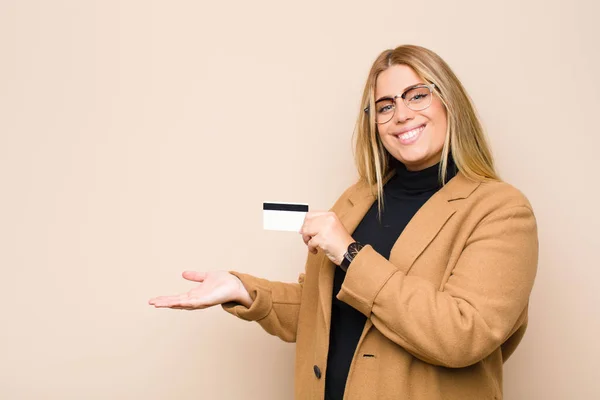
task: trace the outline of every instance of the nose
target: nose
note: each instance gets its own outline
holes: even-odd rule
[[[396,98],[396,104],[394,118],[396,123],[403,123],[409,120],[414,118],[414,111],[407,107],[403,100],[400,98]]]

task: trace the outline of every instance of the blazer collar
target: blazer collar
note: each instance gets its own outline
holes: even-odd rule
[[[480,181],[472,181],[466,177],[459,171],[456,176],[446,183],[435,195],[444,197],[448,201],[467,198],[479,185]],[[375,195],[377,190],[376,185],[370,186],[363,182],[360,182],[349,195],[348,199],[352,205],[359,205],[365,201],[373,203],[376,199]],[[384,185],[389,179],[395,175],[395,171],[392,171],[383,179]]]

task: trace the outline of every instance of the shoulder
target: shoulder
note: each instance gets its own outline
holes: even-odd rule
[[[523,207],[533,211],[533,209],[530,202],[523,192],[505,181],[484,181],[479,184],[476,190],[474,190],[471,196],[473,202],[484,203],[495,208],[502,208]]]
[[[525,219],[535,224],[535,215],[531,203],[524,193],[515,187],[508,183],[503,181],[482,181],[477,183],[475,188],[468,197],[456,204],[458,212],[463,215],[465,222],[470,221],[477,225],[484,221],[496,221],[500,223],[505,223],[511,220]],[[515,219],[516,216],[520,217]]]

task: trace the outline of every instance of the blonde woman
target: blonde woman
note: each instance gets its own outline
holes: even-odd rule
[[[407,45],[382,52],[375,61],[367,78],[357,123],[355,155],[360,180],[344,192],[329,212],[308,212],[300,233],[309,250],[305,270],[297,283],[273,282],[237,272],[184,272],[183,277],[201,284],[183,295],[158,297],[149,301],[156,307],[199,309],[221,304],[226,311],[244,320],[256,321],[268,332],[290,342],[296,342],[295,395],[297,399],[363,400],[372,399],[457,400],[502,399],[502,366],[520,342],[526,329],[528,302],[537,268],[538,250],[536,221],[530,204],[520,191],[499,179],[478,117],[463,86],[447,64],[435,53],[422,47]]]

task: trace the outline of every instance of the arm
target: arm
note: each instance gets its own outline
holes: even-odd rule
[[[515,206],[496,210],[481,222],[468,240],[449,278],[442,291],[423,278],[405,275],[391,263],[368,246],[361,250],[351,264],[338,298],[366,315],[380,332],[415,356],[428,363],[448,367],[464,367],[480,361],[496,349],[518,329],[524,318],[537,267],[538,247],[536,222],[531,209],[525,206]]]
[[[241,280],[250,298],[249,303],[250,307],[242,305],[240,301],[223,304],[224,310],[242,319],[249,321],[256,321],[269,333],[277,336],[286,342],[295,342],[297,330],[301,299],[304,282],[305,274],[300,274],[297,284],[273,282],[237,272],[230,271]],[[333,206],[332,211],[338,210],[347,200],[349,194],[357,188],[354,184],[343,193]],[[309,257],[317,252],[316,248],[309,246]],[[309,212],[306,216],[318,214],[322,213]],[[304,242],[308,242],[309,238],[304,234]]]
[[[234,272],[220,271],[198,272],[194,271],[185,271],[182,276],[188,280],[201,283],[186,293],[177,295],[161,296],[150,299],[149,304],[159,308],[167,308],[193,310],[204,309],[221,304],[225,310],[241,318],[248,320],[256,320],[270,333],[278,336],[286,341],[295,341],[301,292],[304,278],[304,274],[300,274],[299,284],[289,284],[269,281],[247,275]]]
[[[282,339],[287,342],[295,342],[297,329],[304,275],[300,275],[298,283],[290,283],[274,282],[237,272],[231,272],[240,279],[252,300],[250,307],[232,302],[222,304],[224,310],[244,320],[258,322],[265,331]]]

